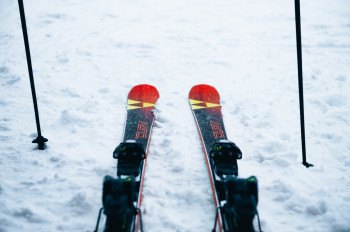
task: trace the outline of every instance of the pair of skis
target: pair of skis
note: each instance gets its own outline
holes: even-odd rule
[[[211,182],[215,203],[217,209],[213,231],[216,231],[217,224],[221,232],[254,232],[254,227],[252,222],[257,212],[258,192],[257,179],[253,176],[246,179],[237,178],[238,172],[237,159],[242,159],[242,153],[238,147],[227,139],[222,117],[219,94],[214,87],[207,85],[196,85],[190,90],[189,100],[202,143]],[[153,113],[154,107],[159,96],[157,89],[153,86],[144,84],[133,87],[128,95],[127,115],[123,141],[114,151],[113,158],[118,159],[117,168],[117,179],[110,176],[104,177],[102,198],[103,208],[100,210],[95,230],[97,232],[99,228],[100,219],[102,212],[107,216],[103,232],[136,232],[140,226],[142,232],[142,216],[140,208],[143,183],[150,139],[155,118]]]

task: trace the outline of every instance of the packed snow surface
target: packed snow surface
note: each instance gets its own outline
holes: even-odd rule
[[[156,86],[160,94],[155,113],[157,117],[153,131],[146,169],[142,206],[145,231],[211,231],[214,221],[215,207],[207,169],[199,137],[188,101],[188,93],[192,86],[198,84],[211,84],[219,91],[225,125],[229,139],[237,144],[243,152],[243,159],[238,162],[240,177],[258,176],[259,184],[259,210],[263,231],[296,231],[341,232],[350,231],[350,51],[350,2],[346,0],[310,0],[301,2],[307,158],[314,166],[308,169],[301,165],[301,149],[294,12],[294,1],[260,0],[178,0],[174,1],[152,0],[102,0],[38,0],[24,1],[43,136],[49,139],[46,150],[40,151],[31,142],[37,136],[17,0],[0,0],[0,232],[37,231],[93,231],[100,206],[103,175],[115,175],[116,162],[112,157],[112,152],[122,139],[125,118],[127,94],[135,84],[150,84]]]

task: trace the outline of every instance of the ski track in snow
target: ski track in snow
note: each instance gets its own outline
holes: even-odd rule
[[[43,135],[49,139],[47,150],[39,151],[31,142],[36,136],[36,131],[17,1],[1,0],[0,6],[0,232],[29,231],[93,231],[101,201],[102,176],[115,174],[115,161],[112,157],[112,152],[122,138],[126,107],[126,96],[133,85],[145,83],[156,86],[160,94],[155,113],[157,117],[153,131],[146,170],[142,205],[145,231],[210,231],[214,221],[215,210],[208,173],[200,141],[187,98],[190,87],[203,83],[215,86],[221,95],[221,104],[228,137],[243,150],[243,158],[239,163],[240,177],[257,176],[259,181],[259,209],[263,231],[324,231],[341,232],[350,231],[350,141],[349,72],[350,56],[350,4],[347,0],[323,1],[310,0],[301,4],[306,128],[308,160],[314,167],[307,169],[301,165],[297,71],[295,40],[294,1],[203,1],[195,0],[166,2],[158,0],[145,1],[84,1],[80,0],[52,1],[35,0],[24,2]]]

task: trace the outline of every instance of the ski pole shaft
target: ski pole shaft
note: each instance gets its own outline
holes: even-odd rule
[[[36,95],[35,88],[33,73],[31,59],[30,53],[29,42],[26,24],[23,0],[18,0],[20,14],[22,29],[24,40],[26,54],[28,69],[30,81],[32,96],[34,108],[36,122],[37,130],[38,137],[32,142],[34,143],[38,143],[39,149],[42,150],[44,149],[44,143],[48,141],[47,139],[42,136],[41,131],[40,125],[38,108]]]
[[[302,150],[302,157],[303,161],[302,164],[307,167],[310,167],[314,165],[307,163],[306,158],[306,151],[305,132],[304,111],[304,107],[303,86],[303,82],[302,61],[302,51],[301,38],[300,5],[300,0],[295,0],[295,12],[296,32],[297,52],[298,74],[299,95],[300,115],[301,134]]]

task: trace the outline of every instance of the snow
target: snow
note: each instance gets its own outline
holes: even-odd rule
[[[187,98],[189,90],[193,85],[205,83],[215,86],[221,95],[221,102],[225,125],[229,139],[237,144],[243,152],[243,159],[239,161],[239,173],[241,177],[257,176],[259,183],[259,210],[263,231],[324,231],[341,232],[350,231],[350,138],[350,109],[349,105],[350,73],[350,2],[345,0],[322,1],[310,0],[301,2],[307,154],[308,161],[315,166],[308,169],[301,165],[301,154],[294,12],[294,1],[252,0],[223,1],[193,0],[164,1],[158,0],[101,1],[83,0],[48,1],[40,0],[24,1],[43,136],[49,139],[47,150],[39,151],[31,141],[37,137],[17,1],[1,0],[0,6],[0,231],[93,231],[100,206],[103,175],[115,175],[115,161],[112,157],[112,152],[122,139],[126,107],[126,96],[133,85],[145,83],[156,86],[160,94],[146,169],[142,207],[145,231],[210,231],[214,222],[215,211],[208,173],[200,141]]]

